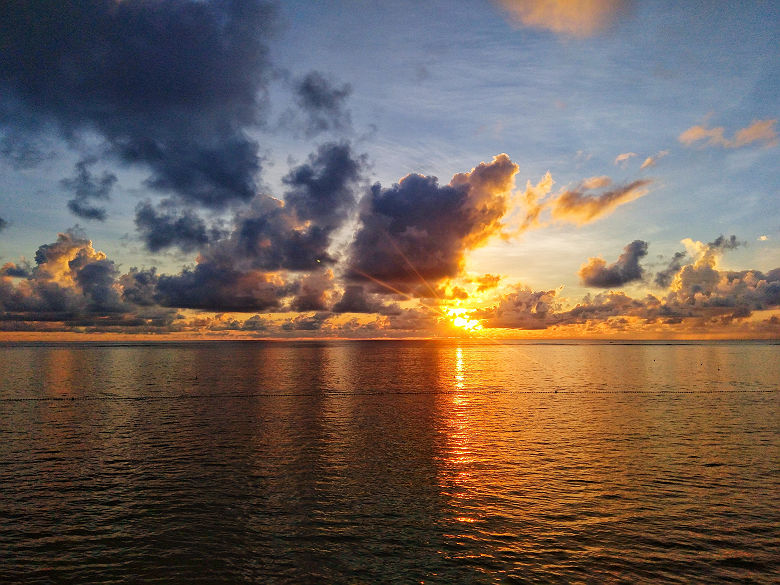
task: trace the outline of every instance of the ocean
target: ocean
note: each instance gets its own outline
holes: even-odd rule
[[[780,583],[780,346],[777,342],[629,343],[589,342],[494,342],[487,340],[435,341],[273,341],[161,343],[5,343],[0,349],[0,583],[292,583]]]

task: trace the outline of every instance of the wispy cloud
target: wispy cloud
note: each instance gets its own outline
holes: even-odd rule
[[[669,154],[669,150],[663,150],[652,156],[648,156],[641,165],[640,170],[642,170],[650,167],[655,166],[658,161]]]
[[[578,188],[565,191],[555,198],[552,203],[551,210],[553,218],[579,224],[584,224],[612,213],[619,206],[639,198],[647,194],[650,180],[641,179],[599,194],[593,194],[588,192],[592,185],[586,181]]]

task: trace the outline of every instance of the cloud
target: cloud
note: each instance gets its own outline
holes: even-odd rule
[[[148,249],[155,252],[169,248],[176,247],[185,252],[189,252],[203,247],[213,240],[220,238],[223,232],[217,228],[207,226],[203,219],[190,209],[179,209],[173,201],[163,201],[156,209],[148,200],[138,204],[136,208],[135,223],[138,230]]]
[[[362,284],[348,282],[337,302],[339,280],[331,271],[322,267],[304,274],[254,269],[232,257],[202,256],[198,264],[173,275],[158,274],[156,268],[131,268],[126,274],[76,229],[59,235],[55,242],[38,247],[34,265],[7,263],[0,269],[0,329],[7,331],[66,331],[128,333],[193,333],[237,331],[244,335],[294,336],[305,330],[310,336],[345,335],[430,335],[449,321],[442,317],[442,300],[456,298],[460,289],[449,280],[436,285],[436,294],[414,289],[419,305],[389,304]],[[708,243],[684,239],[690,255],[675,255],[677,268],[663,294],[633,298],[619,291],[586,296],[575,304],[561,296],[561,289],[536,291],[520,285],[512,286],[490,305],[468,314],[487,328],[533,331],[551,330],[554,335],[675,334],[696,331],[703,334],[715,331],[763,336],[779,334],[777,320],[754,312],[780,310],[780,267],[766,272],[756,270],[722,271],[717,266],[721,254],[742,244],[735,236],[721,236]],[[638,259],[646,254],[644,242],[634,241],[615,264],[597,269],[601,279],[630,277],[638,269]],[[486,275],[465,282],[493,287],[498,277]],[[341,318],[342,313],[373,315],[373,320]],[[184,317],[177,308],[211,312]],[[225,312],[255,313],[247,319],[238,318]],[[408,303],[415,298],[407,295],[397,295]]]
[[[499,5],[517,21],[525,26],[546,29],[559,34],[576,37],[586,37],[594,35],[609,26],[620,11],[627,7],[628,2],[617,0],[498,0]]]
[[[335,313],[375,313],[385,315],[398,315],[401,311],[397,304],[388,305],[381,301],[377,296],[366,292],[363,286],[359,285],[347,285],[341,298],[338,302],[333,305],[332,310]]]
[[[31,272],[31,268],[28,263],[23,262],[18,264],[11,262],[6,262],[0,269],[0,277],[15,277],[24,278],[29,276]]]
[[[631,152],[627,152],[629,153],[623,153],[618,155],[615,160],[613,164],[618,165],[627,161],[631,158],[637,156],[637,153]]]
[[[573,189],[566,189],[551,195],[553,183],[552,175],[548,172],[535,186],[528,180],[525,192],[520,198],[524,209],[524,217],[520,220],[515,233],[521,233],[529,229],[543,227],[547,222],[543,217],[548,210],[554,220],[582,225],[606,216],[619,206],[645,195],[651,180],[638,180],[602,193],[589,193],[595,190],[603,189],[613,184],[609,176],[597,176],[584,179]]]
[[[535,186],[529,180],[526,185],[526,189],[521,199],[525,207],[525,216],[519,227],[520,232],[524,231],[533,227],[539,227],[541,224],[540,217],[542,213],[549,205],[549,200],[544,200],[552,189],[554,182],[549,170]]]
[[[311,271],[336,262],[329,249],[334,232],[342,226],[355,206],[355,190],[361,180],[365,162],[364,157],[355,155],[347,143],[328,143],[321,146],[311,155],[306,163],[296,166],[284,177],[283,182],[288,188],[283,201],[264,195],[258,195],[247,208],[236,214],[230,236],[212,243],[202,251],[203,261],[224,264],[228,261],[253,269],[272,271],[276,270]]]
[[[656,155],[652,156],[648,156],[642,164],[640,170],[655,166],[656,162],[669,154],[669,150],[662,150],[664,151],[659,151]]]
[[[693,265],[697,267],[702,266],[717,267],[718,261],[726,251],[735,249],[745,244],[738,240],[736,236],[732,235],[728,237],[720,235],[713,241],[706,244],[702,242],[693,240],[689,238],[685,238],[681,242],[686,248],[688,252],[693,258]]]
[[[461,271],[466,251],[473,249],[501,230],[501,221],[508,209],[510,195],[518,168],[506,154],[500,154],[489,163],[482,163],[469,172],[456,174],[446,186],[440,186],[436,177],[413,174],[405,177],[396,185],[385,189],[376,183],[361,202],[360,223],[349,251],[347,275],[352,281],[382,283],[389,287],[383,291],[409,290],[411,284],[427,282],[432,286],[436,281],[455,276]]]
[[[212,261],[199,263],[193,268],[187,268],[177,275],[160,275],[156,287],[156,297],[161,306],[219,311],[251,312],[261,310],[277,310],[281,305],[280,300],[292,292],[291,288],[278,276],[257,270],[238,270],[230,263],[222,264]]]
[[[345,131],[351,129],[351,115],[344,105],[352,90],[349,84],[338,86],[314,70],[295,82],[294,89],[297,106],[307,115],[305,131],[307,137],[311,138],[323,132],[335,130]]]
[[[471,317],[483,320],[484,327],[491,328],[515,328],[528,330],[545,329],[557,321],[556,312],[560,307],[555,290],[535,291],[518,284],[510,293],[503,295],[495,306],[474,312]]]
[[[560,290],[535,291],[518,284],[496,300],[495,305],[473,312],[470,316],[481,320],[484,327],[532,330],[553,328],[576,335],[607,334],[622,330],[681,333],[697,328],[701,333],[735,331],[738,325],[749,335],[754,333],[763,336],[772,331],[779,333],[776,320],[746,321],[754,311],[777,310],[780,306],[780,267],[765,273],[759,270],[723,271],[717,269],[717,259],[726,251],[742,245],[735,237],[720,236],[707,244],[688,239],[683,240],[692,255],[681,252],[674,256],[662,279],[667,288],[662,296],[647,295],[643,298],[633,298],[621,292],[602,293],[594,296],[588,295],[574,305],[559,295]],[[615,265],[629,266],[632,273],[638,264],[633,261],[646,254],[645,242],[636,241],[626,247],[626,251]],[[605,270],[596,270],[596,274],[603,275]]]
[[[332,276],[322,268],[337,261],[329,252],[332,234],[344,223],[355,203],[354,189],[360,180],[364,159],[355,155],[347,143],[329,143],[320,146],[305,163],[294,167],[282,180],[288,188],[284,202],[265,195],[256,196],[247,208],[236,214],[230,232],[219,238],[206,238],[195,267],[186,269],[177,275],[160,275],[157,285],[157,294],[163,306],[219,311],[240,311],[281,310],[283,298],[296,294],[291,303],[292,310],[322,310],[330,303],[327,294]],[[288,278],[283,271],[313,273],[298,281]],[[154,231],[148,231],[147,244],[154,236]]]
[[[324,323],[330,315],[327,313],[317,313],[313,315],[299,315],[285,322],[281,326],[282,331],[317,331],[322,329]]]
[[[680,251],[675,253],[668,263],[667,267],[656,273],[654,280],[655,285],[662,288],[667,288],[671,283],[673,278],[680,270],[685,260],[689,259],[688,255],[684,252]]]
[[[476,278],[474,282],[478,284],[477,289],[477,293],[486,292],[484,291],[490,290],[497,287],[502,277],[499,275],[485,274]]]
[[[9,222],[5,219],[1,217],[0,218],[0,232],[1,232],[7,228],[9,224]]]
[[[727,148],[738,148],[757,143],[761,143],[766,147],[776,146],[778,142],[778,136],[775,127],[778,119],[767,119],[765,120],[754,120],[750,126],[737,130],[733,139],[727,139],[724,135],[725,129],[721,127],[708,128],[704,126],[697,125],[687,129],[679,136],[679,141],[685,145],[690,146],[696,143],[701,143],[705,146],[719,146]]]
[[[587,193],[589,189],[605,185],[602,178],[597,178],[602,181],[596,184],[592,179],[584,181],[578,188],[562,192],[550,203],[552,218],[579,224],[584,224],[607,215],[623,204],[634,200],[645,195],[648,191],[647,186],[652,182],[648,180],[637,180],[625,185],[597,195]]]
[[[66,327],[122,327],[139,330],[169,327],[175,314],[171,311],[157,306],[135,304],[132,299],[123,295],[117,266],[102,252],[94,250],[91,242],[75,230],[58,235],[56,242],[40,246],[35,255],[35,267],[21,270],[15,265],[6,265],[0,275],[0,327],[13,330],[20,323],[30,323],[27,329],[37,327],[36,323],[49,327],[51,323],[60,322]],[[10,277],[19,279],[15,284]]]
[[[104,221],[106,217],[106,209],[89,204],[90,200],[108,200],[111,191],[117,180],[116,175],[106,171],[99,177],[94,177],[89,168],[98,161],[94,156],[80,161],[75,166],[75,177],[63,179],[59,182],[63,187],[73,192],[75,197],[68,201],[68,208],[76,215],[84,219],[92,219]]]
[[[272,24],[272,10],[263,2],[172,0],[165,2],[120,2],[99,0],[67,3],[0,2],[0,36],[4,41],[0,59],[0,124],[13,133],[34,140],[52,130],[75,147],[87,136],[100,138],[103,155],[148,170],[147,186],[201,205],[219,209],[232,202],[251,200],[257,190],[256,178],[260,168],[258,145],[248,134],[262,123],[267,83],[270,73],[266,44]],[[73,208],[88,215],[100,215],[77,196]]]
[[[647,253],[648,243],[641,240],[635,240],[625,246],[624,251],[620,256],[617,261],[609,265],[601,258],[591,258],[579,269],[579,275],[583,284],[587,286],[606,288],[616,287],[642,279],[644,271],[639,262]]]
[[[323,311],[327,309],[329,305],[329,292],[333,286],[333,273],[329,270],[321,270],[307,275],[297,283],[297,293],[290,305],[291,310],[300,312],[305,311]]]

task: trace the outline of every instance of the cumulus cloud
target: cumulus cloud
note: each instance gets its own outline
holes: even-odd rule
[[[328,252],[334,232],[342,226],[355,205],[355,190],[360,183],[365,158],[355,155],[347,143],[329,143],[320,146],[307,162],[295,167],[284,177],[283,182],[288,188],[283,201],[264,195],[257,196],[246,209],[236,214],[230,235],[204,249],[202,256],[205,261],[224,262],[230,260],[253,269],[307,271],[316,270],[337,260]]]
[[[780,309],[780,267],[765,273],[759,270],[723,271],[717,268],[718,259],[726,251],[742,245],[736,237],[720,236],[710,243],[703,243],[689,239],[683,240],[690,254],[681,252],[674,255],[658,285],[666,285],[665,293],[659,296],[647,295],[643,298],[633,298],[621,292],[602,293],[594,296],[588,295],[574,305],[559,296],[560,290],[535,291],[518,284],[498,299],[494,305],[474,312],[471,316],[480,319],[485,327],[526,329],[531,330],[577,326],[586,328],[577,330],[606,333],[631,326],[636,329],[665,327],[682,332],[693,326],[703,327],[705,333],[708,327],[734,327],[741,322],[751,331],[763,336],[769,331],[780,332],[776,321],[772,325],[771,319],[749,324],[744,323],[754,312]],[[624,266],[635,267],[634,260],[647,254],[644,242],[636,241],[629,245],[621,258]],[[594,273],[609,276],[609,266]]]
[[[160,275],[156,288],[160,303],[166,306],[218,311],[243,311],[280,310],[283,298],[296,294],[290,305],[295,310],[323,310],[329,302],[327,295],[332,275],[322,269],[337,260],[329,253],[332,235],[346,220],[355,201],[354,190],[360,179],[364,159],[353,155],[350,145],[342,143],[329,143],[319,147],[306,163],[294,167],[283,179],[288,188],[284,202],[262,194],[255,197],[247,208],[236,213],[231,230],[226,236],[211,240],[202,248],[195,267],[185,269],[179,275]],[[285,277],[284,271],[313,273],[299,281]],[[153,244],[154,231],[150,231],[146,243]]]
[[[618,165],[627,161],[631,158],[637,156],[637,153],[632,152],[628,152],[626,153],[622,153],[617,156],[614,162],[615,165]]]
[[[256,177],[261,165],[257,144],[247,132],[262,122],[265,93],[270,72],[266,44],[273,13],[264,2],[204,2],[193,0],[173,0],[165,2],[121,2],[95,0],[63,3],[0,2],[0,36],[4,41],[0,59],[0,124],[16,135],[34,139],[52,130],[75,146],[86,134],[100,138],[104,155],[148,170],[147,186],[198,204],[218,208],[235,201],[249,201],[257,192]],[[100,213],[77,197],[72,207],[90,217]]]
[[[422,282],[433,284],[442,279],[456,276],[462,269],[465,254],[502,230],[501,221],[508,209],[509,201],[518,167],[504,154],[500,154],[489,163],[482,163],[469,172],[456,174],[448,185],[440,186],[436,177],[412,174],[405,177],[397,184],[385,189],[376,183],[361,203],[360,223],[349,252],[347,275],[352,281],[382,283],[388,287],[384,292],[406,291]]]
[[[627,7],[628,2],[621,0],[498,0],[499,5],[515,20],[525,26],[550,30],[556,33],[576,37],[586,37],[594,35],[610,25],[616,16]]]
[[[6,265],[0,277],[0,320],[3,328],[14,328],[13,322],[41,323],[62,322],[68,327],[89,326],[118,326],[144,329],[164,327],[172,324],[173,312],[159,307],[141,307],[122,295],[122,287],[118,280],[119,271],[114,262],[108,259],[104,253],[94,249],[91,242],[75,230],[60,234],[55,242],[40,246],[35,255],[35,267],[18,271],[18,267]],[[19,278],[15,284],[10,277]]]
[[[671,283],[673,278],[680,270],[682,268],[683,262],[689,258],[685,251],[677,251],[672,257],[665,268],[657,272],[654,278],[655,285],[662,288],[667,288]]]
[[[482,320],[484,327],[493,328],[514,328],[531,330],[538,329],[545,329],[557,321],[556,311],[560,309],[556,290],[534,291],[520,284],[507,294],[503,295],[496,306],[476,311],[470,316]]]
[[[617,261],[609,265],[601,258],[595,257],[590,259],[579,269],[579,275],[583,285],[604,288],[618,287],[643,278],[644,271],[639,262],[647,253],[648,243],[641,240],[635,240],[625,246],[624,251],[620,256]]]
[[[724,127],[709,128],[702,125],[693,126],[684,131],[679,137],[679,141],[688,146],[699,144],[705,146],[719,146],[727,148],[738,148],[757,143],[762,144],[766,147],[776,146],[778,142],[776,127],[777,119],[767,119],[765,120],[755,120],[747,127],[737,130],[731,139],[725,137],[725,131]]]

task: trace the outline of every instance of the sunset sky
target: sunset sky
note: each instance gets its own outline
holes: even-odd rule
[[[310,2],[95,0],[70,3],[9,1],[0,4],[0,339],[141,336],[327,337],[780,338],[780,180],[777,118],[780,110],[780,4],[773,2],[625,2],[618,0]]]

